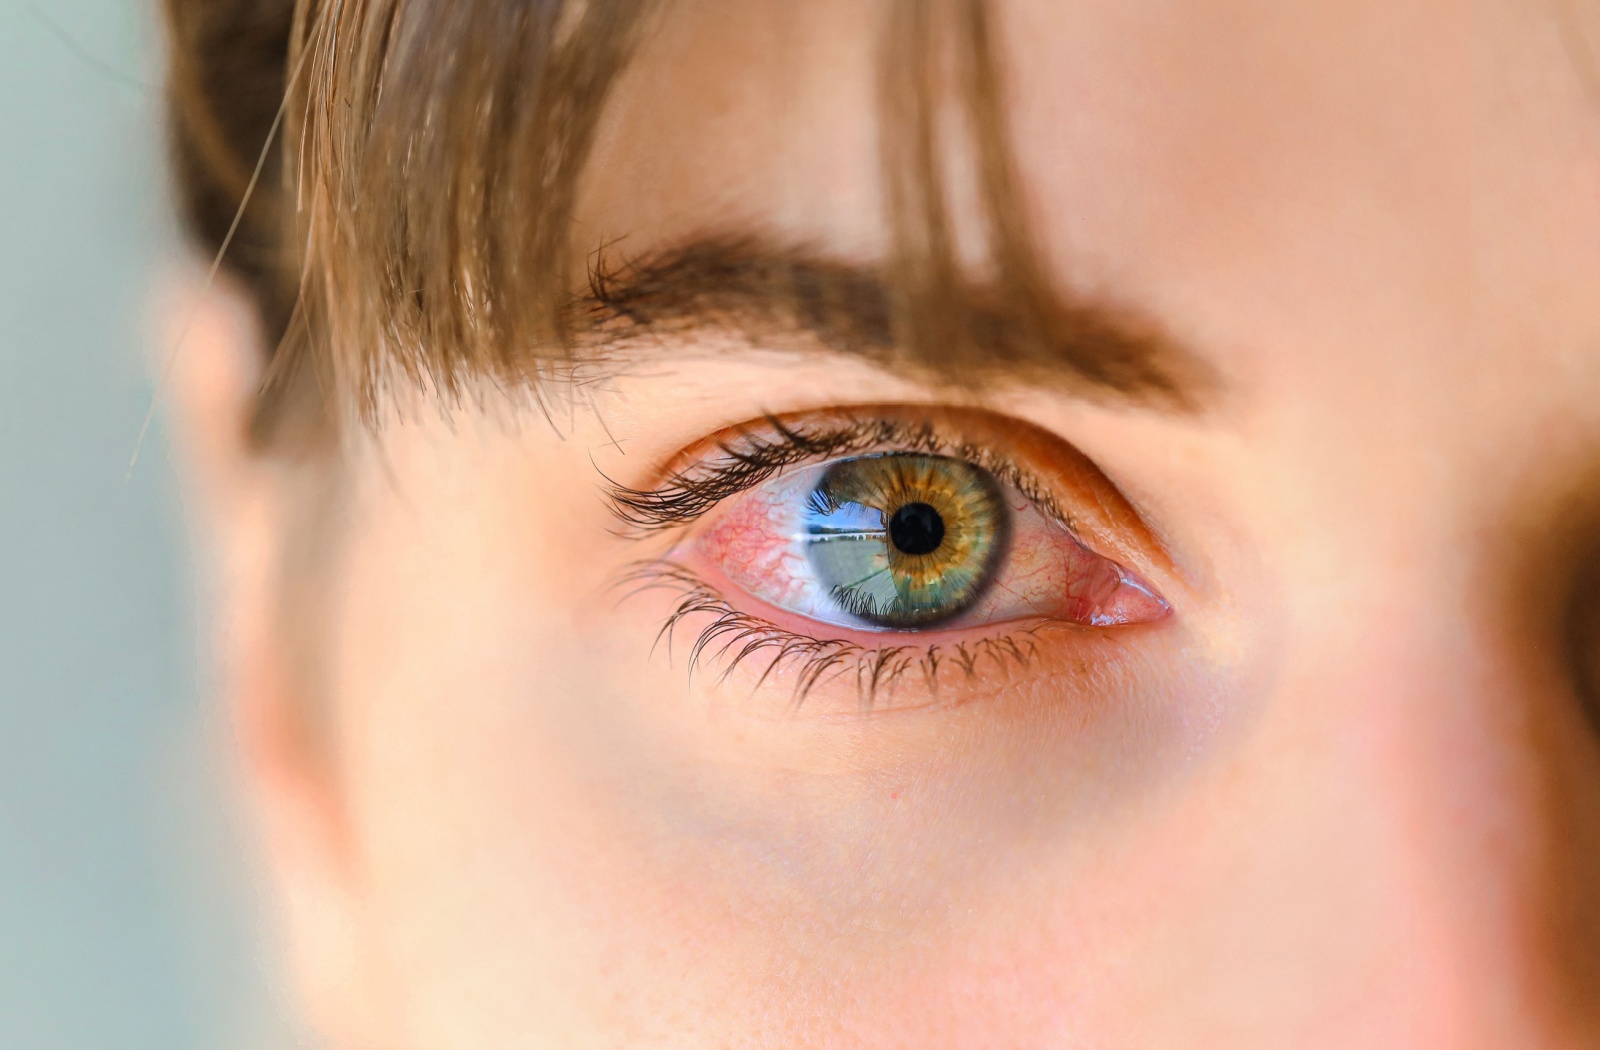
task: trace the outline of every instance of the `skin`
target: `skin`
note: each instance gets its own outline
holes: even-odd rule
[[[313,1021],[339,1047],[1566,1047],[1600,1042],[1600,765],[1589,681],[1571,658],[1600,639],[1582,626],[1600,528],[1600,297],[1600,105],[1579,61],[1590,15],[1536,2],[1014,0],[999,5],[1017,157],[1041,245],[1060,286],[1136,306],[1215,371],[1215,394],[1193,413],[1079,396],[1067,383],[1002,381],[981,398],[822,351],[807,341],[698,331],[585,393],[550,391],[551,422],[513,398],[442,412],[420,391],[327,464],[252,453],[238,437],[257,360],[249,311],[225,291],[188,290],[173,314],[199,313],[177,380],[204,532],[216,556],[224,677],[286,914],[286,955]],[[895,704],[864,714],[851,685],[820,688],[795,710],[780,675],[696,673],[653,643],[672,596],[619,600],[612,583],[649,545],[616,535],[600,474],[637,487],[712,434],[763,415],[874,404],[1019,421],[1092,459],[1150,530],[1107,538],[1173,606],[1167,621],[1120,635],[1066,633],[1030,668],[988,668],[931,704],[902,682]],[[650,37],[611,108],[580,207],[580,247],[622,237],[632,252],[706,233],[752,229],[869,263],[882,246],[872,122],[875,48],[868,4],[681,3]]]

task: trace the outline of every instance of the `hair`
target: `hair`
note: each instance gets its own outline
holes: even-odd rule
[[[490,376],[502,386],[538,381],[575,361],[574,310],[585,275],[572,274],[572,217],[580,181],[607,100],[663,0],[164,0],[171,41],[168,115],[180,211],[193,237],[254,300],[272,356],[256,415],[257,439],[271,443],[292,419],[322,425],[352,413],[369,419],[396,382],[429,385],[447,399],[460,398],[472,376]],[[942,136],[950,98],[958,99],[985,221],[988,302],[1021,322],[1018,356],[1043,355],[1055,300],[1029,237],[1006,135],[1002,91],[985,0],[886,0],[880,76],[883,190],[890,232],[888,326],[912,359],[957,372],[1024,362],[975,359],[973,285],[958,259]]]

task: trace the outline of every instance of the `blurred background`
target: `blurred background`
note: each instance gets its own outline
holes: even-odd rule
[[[306,1045],[283,1030],[259,953],[248,849],[228,772],[226,728],[207,706],[181,500],[159,415],[131,478],[124,478],[153,390],[150,303],[179,251],[165,205],[159,124],[160,45],[153,0],[0,0],[0,1048],[7,1050],[227,1050]]]

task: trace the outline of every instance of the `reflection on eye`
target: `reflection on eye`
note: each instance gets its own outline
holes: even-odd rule
[[[901,454],[869,456],[839,461],[825,468],[800,513],[805,553],[824,593],[837,607],[855,619],[876,626],[897,628],[927,625],[959,615],[982,597],[1006,551],[1011,517],[995,479],[982,468],[955,459]]]
[[[700,543],[704,556],[734,583],[760,601],[816,621],[864,630],[897,631],[976,625],[1030,618],[1097,626],[1153,622],[1167,613],[1167,604],[1132,573],[1086,548],[1069,530],[982,466],[960,459],[931,455],[893,453],[850,457],[781,475],[734,499]]]

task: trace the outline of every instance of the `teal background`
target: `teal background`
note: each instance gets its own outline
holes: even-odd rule
[[[124,477],[151,395],[151,300],[177,255],[163,184],[158,118],[160,53],[151,0],[0,0],[0,1048],[7,1050],[218,1050],[307,1045],[283,1032],[259,947],[248,843],[228,772],[226,729],[207,704],[178,485],[159,417],[130,481]]]

